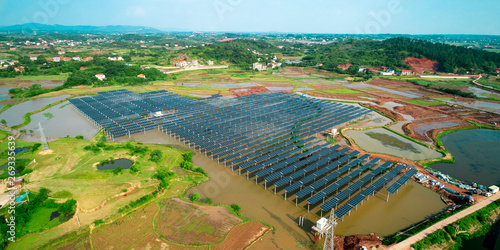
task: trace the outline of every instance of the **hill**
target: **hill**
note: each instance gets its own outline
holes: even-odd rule
[[[400,37],[402,38],[393,38],[381,41],[376,41],[367,39],[361,40],[350,40],[334,43],[320,47],[309,53],[304,57],[302,66],[313,66],[319,63],[323,63],[323,69],[334,71],[338,71],[337,66],[340,64],[345,64],[349,63],[358,66],[371,66],[376,67],[385,66],[397,69],[412,69],[403,59],[410,57],[417,58],[426,58],[438,62],[440,66],[440,70],[444,72],[464,74],[466,71],[479,72],[494,72],[500,65],[500,54],[481,50],[472,49],[439,43]]]
[[[148,27],[138,26],[117,25],[101,26],[75,26],[53,25],[49,25],[37,23],[24,23],[26,24],[21,24],[9,26],[0,26],[0,33],[5,33],[42,34],[52,33],[75,34],[87,33],[96,34],[101,34],[124,33],[139,33],[143,34],[160,33],[164,33],[164,31]]]

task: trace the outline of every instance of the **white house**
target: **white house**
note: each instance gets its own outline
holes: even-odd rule
[[[60,62],[61,58],[58,56],[54,56],[53,59],[54,62]]]
[[[102,81],[107,78],[105,76],[105,75],[101,73],[100,74],[96,74],[95,76],[98,80]]]
[[[256,70],[254,69],[256,69],[260,71],[263,70],[267,70],[267,66],[264,65],[260,63],[254,63],[252,67],[252,69]]]
[[[81,60],[80,57],[76,56],[75,55],[72,59],[76,61],[80,61]]]
[[[208,62],[207,60],[207,64],[210,66],[213,66],[214,64],[214,62],[210,60]]]
[[[37,57],[35,56],[30,56],[30,60],[32,61],[36,61],[37,59]]]
[[[58,51],[59,56],[60,55],[65,54],[65,51]]]
[[[188,63],[184,60],[180,60],[176,62],[175,66],[177,67],[181,67],[181,68],[189,66],[188,65]]]

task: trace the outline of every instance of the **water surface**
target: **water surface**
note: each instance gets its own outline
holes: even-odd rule
[[[460,180],[481,184],[487,186],[496,184],[500,184],[500,131],[496,130],[477,129],[465,130],[454,132],[442,137],[441,140],[445,148],[454,156],[456,160],[454,164],[444,163],[432,164],[430,167],[440,171]]]

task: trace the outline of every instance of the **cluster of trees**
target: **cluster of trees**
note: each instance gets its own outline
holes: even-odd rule
[[[406,38],[398,37],[400,38],[393,38],[382,41],[376,41],[368,39],[360,40],[349,40],[318,47],[306,54],[300,66],[313,66],[319,63],[323,64],[322,69],[343,73],[348,73],[337,67],[340,64],[344,64],[351,63],[355,66],[375,66],[373,67],[386,66],[395,69],[411,69],[411,67],[402,61],[407,57],[426,58],[438,61],[444,72],[457,73],[465,73],[469,71],[493,73],[500,65],[500,54],[481,50],[470,49],[439,43],[435,43],[423,40]]]
[[[500,54],[481,50],[472,49],[439,43],[435,43],[418,39],[400,38],[395,38],[382,41],[383,46],[394,51],[405,51],[415,56],[421,57],[425,57],[429,59],[438,61],[441,65],[443,72],[465,73],[465,71],[472,70],[478,72],[482,72],[491,73],[500,67]]]
[[[227,42],[215,43],[208,46],[201,46],[189,48],[182,52],[197,58],[202,58],[206,60],[212,60],[217,62],[224,61],[228,61],[242,68],[247,68],[253,63],[257,62],[257,58],[261,58],[261,63],[267,63],[271,61],[272,57],[272,53],[278,52],[276,47],[268,43],[260,41],[255,41],[239,39]],[[258,56],[251,52],[254,50],[267,55]]]
[[[64,84],[63,87],[68,87],[81,85],[120,84],[143,84],[152,81],[161,80],[166,78],[166,75],[154,68],[143,69],[139,66],[130,66],[123,62],[117,62],[111,61],[108,60],[101,64],[96,64],[92,67],[84,70],[77,71],[70,75],[70,76]],[[103,82],[99,80],[94,76],[101,73],[107,77]],[[140,74],[144,74],[146,78],[136,77]]]
[[[183,162],[181,162],[180,167],[183,169],[201,173],[206,176],[208,176],[208,173],[205,172],[203,168],[194,166],[192,162],[192,154],[191,152],[187,152],[183,154]]]
[[[16,233],[15,238],[18,239],[30,232],[30,228],[26,225],[33,219],[33,215],[41,208],[56,208],[60,215],[59,219],[60,223],[69,220],[76,213],[76,202],[74,199],[70,199],[61,204],[56,203],[52,200],[49,199],[50,190],[46,188],[40,188],[38,192],[29,192],[29,201],[25,205],[19,206],[16,205],[15,213]],[[10,215],[0,215],[0,249],[5,249],[9,242],[8,239],[11,236],[6,232],[11,228],[6,223],[6,217],[10,217]]]
[[[48,93],[50,92],[62,90],[64,88],[61,86],[49,89],[44,88],[39,84],[33,84],[33,85],[29,87],[25,87],[15,88],[9,89],[9,94],[13,95],[14,98],[19,98],[23,97],[28,98],[42,94]]]
[[[344,71],[343,69],[338,68],[338,64],[345,64],[352,63],[357,72],[357,66],[372,66],[376,67],[385,66],[395,69],[411,69],[411,67],[403,62],[404,58],[411,56],[408,52],[404,51],[393,50],[384,46],[381,42],[367,39],[363,40],[349,40],[330,44],[322,46],[318,46],[315,50],[308,52],[302,60],[303,62],[298,66],[314,66],[319,63],[323,64],[322,69],[342,73],[355,73],[348,70]]]

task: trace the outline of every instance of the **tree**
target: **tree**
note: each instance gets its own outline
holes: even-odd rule
[[[208,198],[204,198],[204,203],[208,204],[212,204],[213,202],[212,198],[206,197]]]
[[[190,200],[193,202],[199,201],[200,199],[200,195],[199,193],[195,193],[190,196]]]
[[[191,152],[187,152],[183,154],[183,157],[184,161],[188,162],[192,162],[192,156],[193,156]]]
[[[1,121],[0,122],[5,125],[6,124],[6,120],[5,119],[1,119]]]
[[[76,200],[72,199],[71,199],[69,200],[68,200],[59,206],[58,211],[63,217],[72,217],[76,210]]]
[[[84,139],[84,137],[82,135],[78,135],[74,137],[77,139]]]

